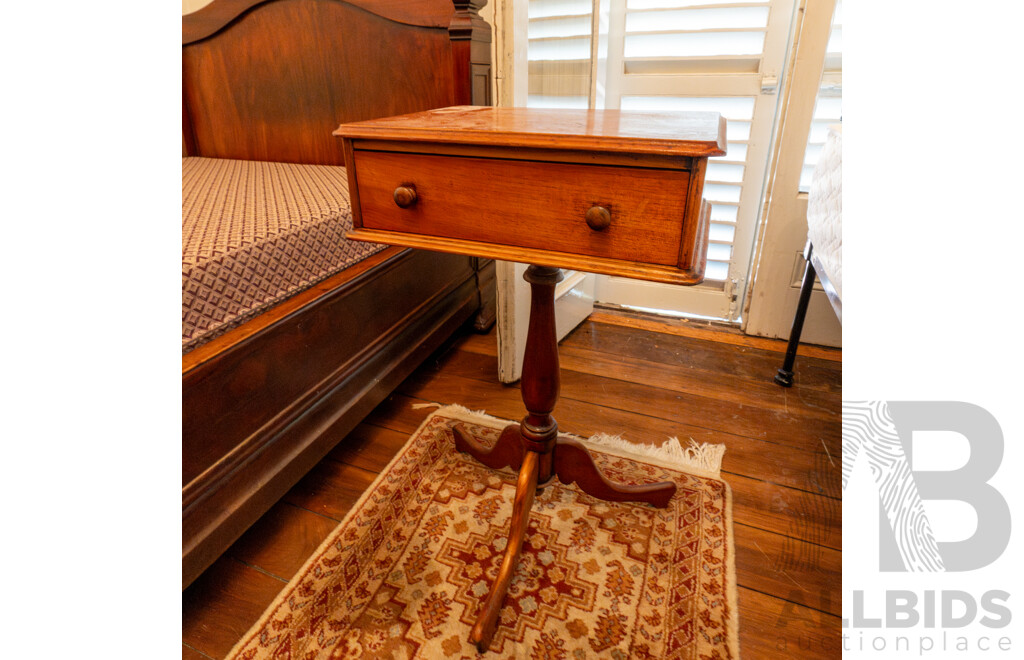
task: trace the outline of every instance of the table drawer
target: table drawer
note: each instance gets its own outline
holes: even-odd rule
[[[686,268],[681,257],[690,173],[686,170],[631,167],[355,150],[354,161],[358,189],[352,197],[358,200],[357,227],[536,249],[633,262]],[[611,221],[602,229],[591,228],[586,219],[589,210],[598,206],[608,210]],[[415,190],[415,199],[404,208],[396,202],[395,190],[401,187]],[[600,227],[601,212],[590,213]]]

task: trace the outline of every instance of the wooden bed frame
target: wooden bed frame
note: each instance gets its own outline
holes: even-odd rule
[[[389,247],[182,356],[182,585],[186,587],[461,325],[472,320],[480,330],[494,322],[493,262],[468,257]],[[182,18],[183,150],[190,156],[333,165],[344,165],[340,141],[330,134],[341,123],[459,104],[490,104],[490,28],[477,13],[487,0],[219,0]]]

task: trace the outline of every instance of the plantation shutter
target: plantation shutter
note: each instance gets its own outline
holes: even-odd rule
[[[712,222],[705,284],[683,288],[598,277],[598,300],[614,304],[732,320],[738,319],[738,300],[742,300],[760,205],[777,102],[777,83],[784,61],[795,0],[701,2],[697,0],[534,0],[529,3],[529,106],[648,110],[710,110],[720,112],[727,120],[728,155],[709,160],[704,195],[712,204]]]
[[[770,2],[741,2],[733,0],[711,3],[694,0],[627,0],[626,5],[620,107],[625,109],[710,110],[721,112],[727,120],[728,152],[726,156],[709,159],[704,196],[712,203],[712,220],[706,280],[720,284],[738,276],[730,267],[735,255],[744,260],[741,270],[745,270],[750,250],[737,249],[737,236],[750,242],[762,180],[747,177],[748,154],[755,111],[762,81],[760,73],[771,11]],[[746,76],[749,80],[747,85],[734,85],[732,90],[721,84],[725,76]],[[733,91],[728,95],[707,95],[707,91]],[[741,218],[740,210],[745,201],[749,218]],[[748,231],[738,231],[742,219],[746,221]],[[755,192],[744,197],[744,188],[748,185]]]
[[[590,108],[593,4],[591,0],[530,0],[528,10],[528,107],[561,108]]]

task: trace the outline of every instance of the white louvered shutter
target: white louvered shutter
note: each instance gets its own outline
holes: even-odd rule
[[[590,108],[593,3],[589,0],[530,0],[528,11],[528,107],[559,108]]]
[[[696,287],[681,287],[599,276],[597,298],[604,303],[736,321],[744,290],[761,199],[778,97],[775,85],[783,66],[796,0],[770,0],[761,2],[676,0],[532,0],[529,17],[530,105],[553,107],[586,107],[643,110],[716,110],[727,118],[728,155],[709,160],[704,195],[712,204],[712,226],[705,283]]]

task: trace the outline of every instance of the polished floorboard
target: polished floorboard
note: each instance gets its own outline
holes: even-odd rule
[[[840,648],[841,569],[841,350],[802,346],[797,359],[795,385],[789,390],[773,383],[772,377],[781,363],[786,342],[746,337],[734,331],[696,323],[666,322],[612,312],[597,312],[560,343],[561,395],[554,413],[562,430],[586,437],[597,432],[620,433],[633,442],[661,444],[669,436],[727,445],[722,474],[733,490],[741,654],[747,658],[819,658],[837,654]],[[523,415],[519,389],[498,383],[494,334],[461,334],[429,359],[181,595],[183,659],[222,659],[354,504],[431,410],[412,408],[418,402],[456,403],[503,418],[518,419]]]

